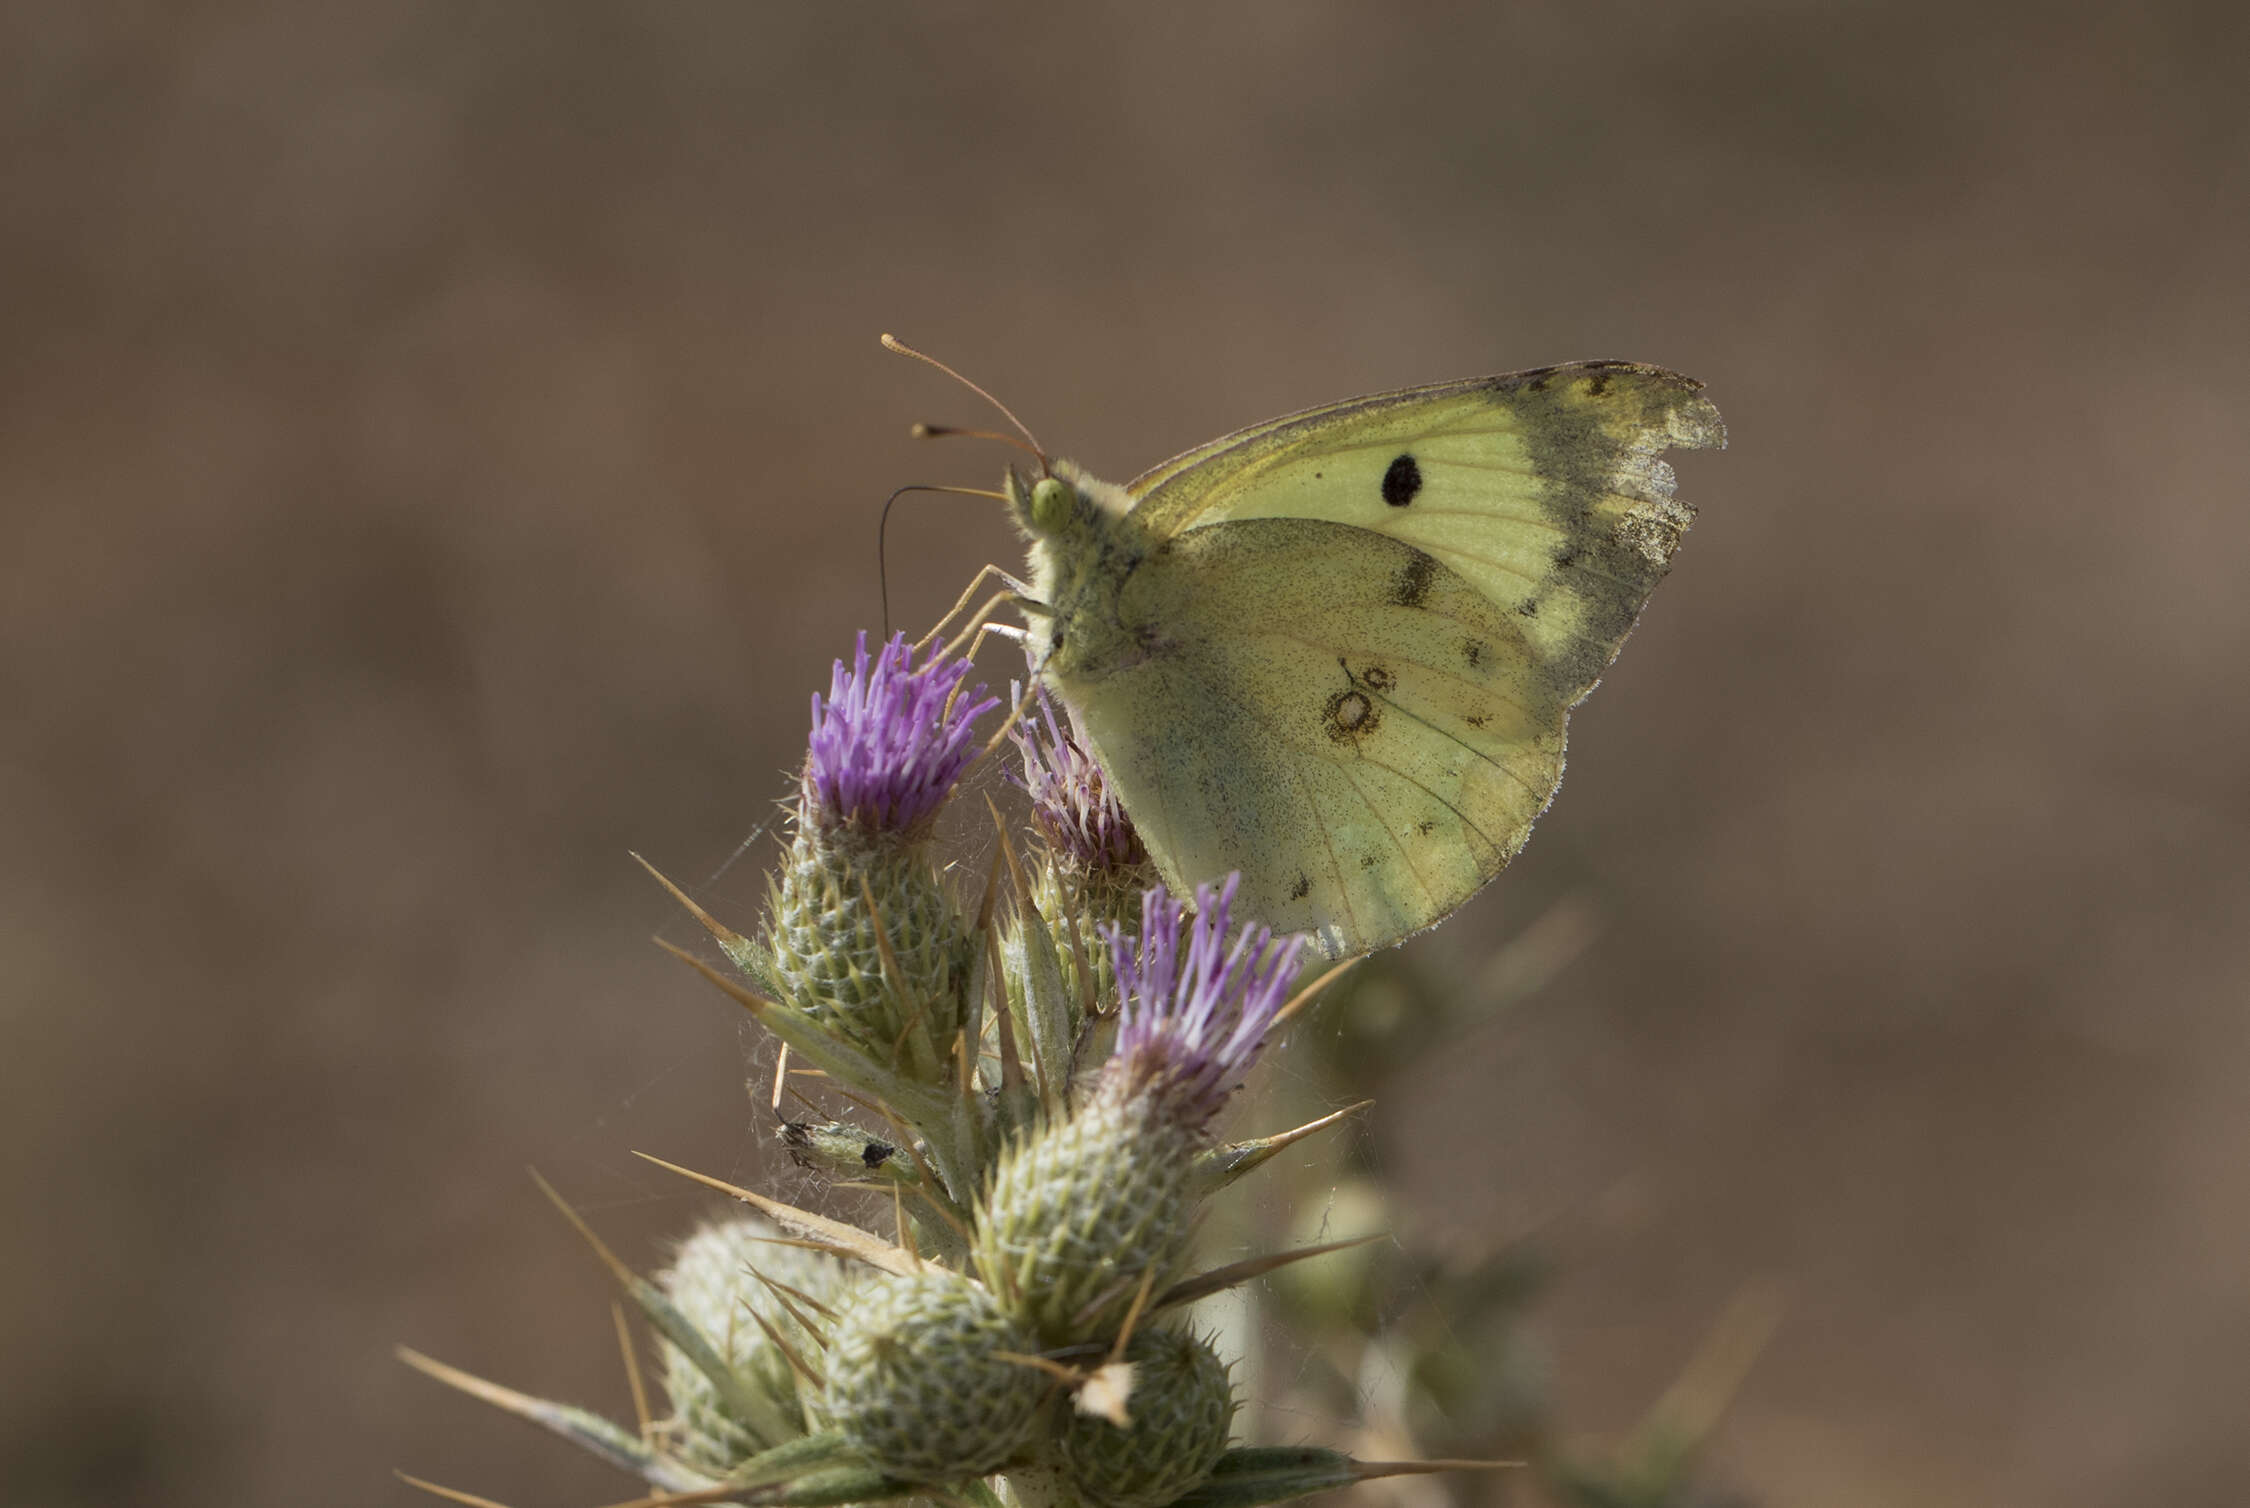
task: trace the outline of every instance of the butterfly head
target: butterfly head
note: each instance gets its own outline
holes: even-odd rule
[[[1061,540],[1092,531],[1130,510],[1130,500],[1122,489],[1090,477],[1068,462],[1057,461],[1044,468],[1041,475],[1029,480],[1011,467],[1004,480],[1004,491],[1014,517],[1025,534],[1035,539]]]
[[[1011,466],[1006,472],[1003,488],[1011,513],[1022,532],[1030,539],[1049,539],[1068,533],[1077,502],[1074,490],[1067,480],[1050,472],[1028,479]]]
[[[1125,489],[1090,477],[1069,463],[1057,461],[1030,478],[1010,469],[1003,482],[1011,513],[1029,544],[1029,597],[1023,604],[1039,620],[1034,628],[1043,645],[1034,659],[1051,673],[1062,673],[1075,656],[1064,650],[1068,641],[1084,653],[1099,653],[1117,629],[1117,594],[1147,549],[1130,517],[1132,502]]]
[[[1049,535],[1063,532],[1077,510],[1078,497],[1074,488],[1060,477],[1050,475],[1040,479],[1030,487],[1025,510],[1026,523],[1036,534]]]

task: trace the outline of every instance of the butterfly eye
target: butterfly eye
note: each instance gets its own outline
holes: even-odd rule
[[[1033,528],[1043,532],[1058,531],[1069,519],[1075,502],[1074,489],[1062,479],[1047,476],[1037,482],[1032,489],[1030,503],[1030,520]]]

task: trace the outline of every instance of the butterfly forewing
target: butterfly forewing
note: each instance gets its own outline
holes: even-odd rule
[[[1724,446],[1724,425],[1696,381],[1657,367],[1603,361],[1410,389],[1329,406],[1246,430],[1157,468],[1131,485],[1136,520],[1160,536],[1228,520],[1261,517],[1322,518],[1382,533],[1427,551],[1465,576],[1481,593],[1522,616],[1535,667],[1575,700],[1594,684],[1629,632],[1694,515],[1673,497],[1675,480],[1664,449]]]

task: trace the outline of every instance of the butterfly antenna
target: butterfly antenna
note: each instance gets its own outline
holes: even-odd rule
[[[1045,463],[1045,457],[1021,439],[998,431],[916,422],[910,429],[911,436],[918,439],[961,437],[987,440],[1009,445]]]
[[[905,345],[889,333],[880,335],[881,344],[888,350],[924,362],[957,381],[990,403],[1028,442],[1031,453],[1040,460],[1043,468],[1047,465],[1047,455],[1027,426],[1004,404],[986,390],[939,360]]]
[[[1005,495],[988,490],[944,485],[912,485],[895,490],[883,505],[878,526],[878,576],[882,615],[882,638],[887,642],[891,634],[887,579],[887,554],[886,545],[887,527],[893,505],[902,497],[911,493],[923,492],[978,497],[1006,502]]]

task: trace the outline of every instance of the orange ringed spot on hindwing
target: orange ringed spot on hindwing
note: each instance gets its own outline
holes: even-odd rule
[[[1324,726],[1332,739],[1356,741],[1360,736],[1373,731],[1380,721],[1380,715],[1373,701],[1364,693],[1356,689],[1347,689],[1336,693],[1328,700],[1323,716]]]

